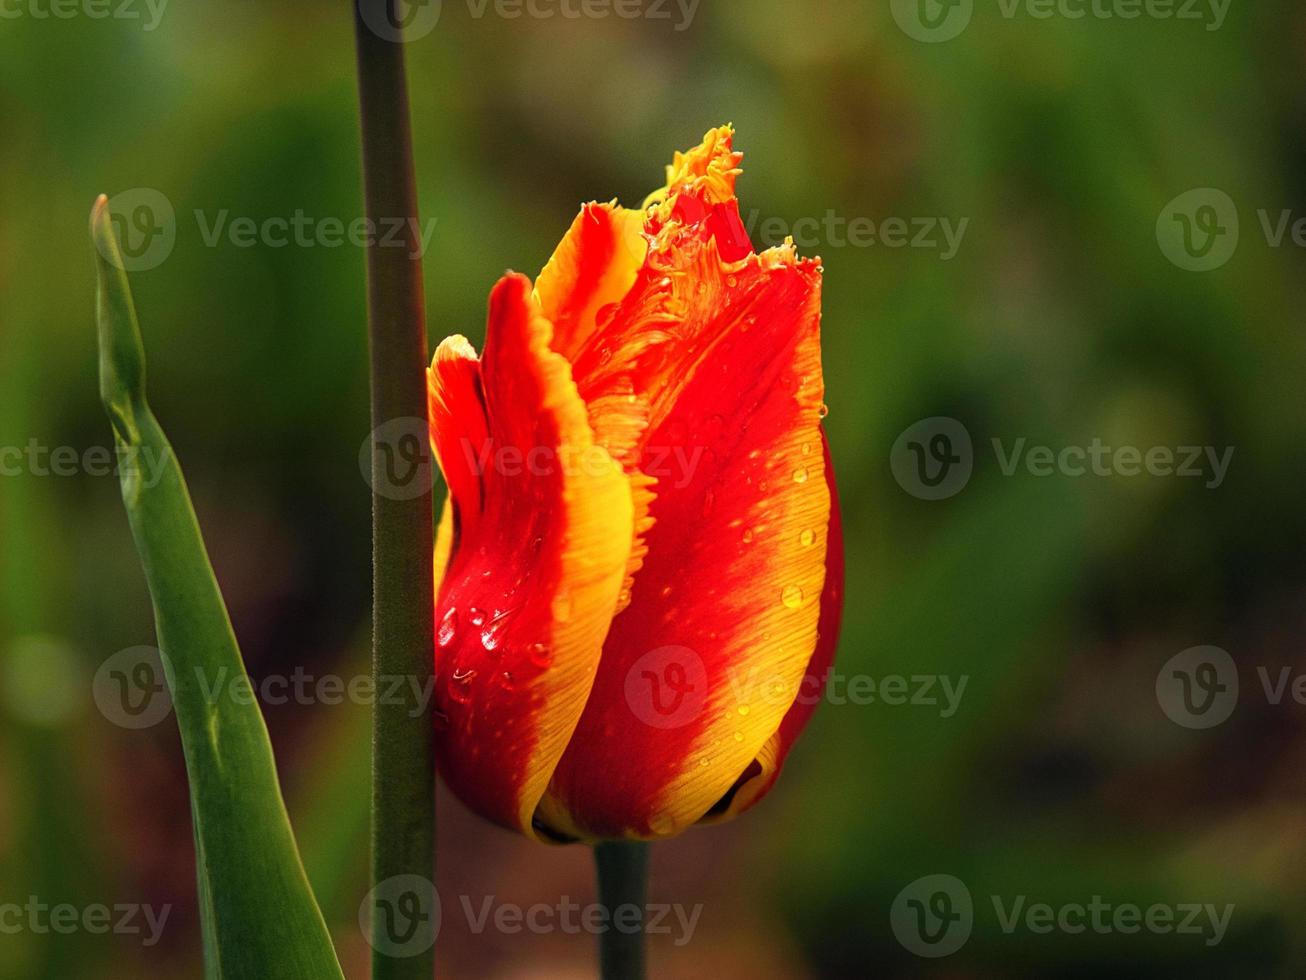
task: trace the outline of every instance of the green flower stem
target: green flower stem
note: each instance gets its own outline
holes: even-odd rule
[[[425,371],[427,351],[409,111],[402,44],[378,36],[367,25],[386,23],[388,0],[356,0],[355,20],[366,210],[373,222],[404,220],[404,247],[369,246],[367,252],[372,424],[375,429],[396,419],[426,419]],[[374,640],[373,669],[380,691],[387,676],[413,679],[402,690],[425,691],[433,669],[432,497],[429,488],[410,500],[374,491],[391,486],[385,471],[386,455],[373,445]],[[433,880],[435,827],[433,727],[431,699],[377,699],[373,730],[372,869],[374,885],[404,875]],[[374,980],[429,978],[434,974],[433,936],[406,940],[402,955],[392,955],[394,938],[382,935],[395,898],[388,887],[378,887],[373,910]],[[430,471],[429,448],[424,437],[420,444],[423,480]],[[434,929],[434,916],[423,914],[423,928]]]
[[[646,842],[605,842],[594,846],[600,904],[607,912],[607,929],[600,933],[600,960],[602,980],[644,980],[646,975],[644,918],[646,914],[649,846]]]

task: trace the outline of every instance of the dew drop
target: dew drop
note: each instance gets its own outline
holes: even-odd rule
[[[823,419],[829,415],[829,406],[823,402],[818,410],[818,417]]]
[[[451,676],[451,682],[449,686],[449,695],[455,701],[461,704],[467,704],[471,698],[470,686],[477,673],[474,669],[459,670],[455,669]]]
[[[511,610],[505,610],[496,613],[489,621],[482,632],[481,639],[483,647],[488,651],[494,651],[499,646],[507,626]]]
[[[742,732],[734,732],[734,738],[736,742],[744,742],[744,736]]]
[[[499,681],[502,688],[508,691],[513,691],[516,687],[516,683],[513,674],[509,671],[503,671],[499,677]]]
[[[570,619],[572,613],[573,605],[572,599],[570,593],[566,591],[562,591],[552,599],[551,606],[553,617],[560,622],[565,622]]]
[[[669,597],[672,591],[672,586],[664,586],[661,590],[660,594],[664,598]]]
[[[531,663],[540,668],[546,668],[551,665],[553,657],[551,650],[543,643],[537,642],[530,645],[528,652]]]
[[[750,707],[747,705],[740,705],[737,710],[739,715],[743,716],[747,716],[750,711]]]
[[[784,588],[782,592],[782,603],[788,608],[797,608],[801,605],[803,598],[803,594],[801,588],[795,585],[789,585]]]
[[[742,539],[744,543],[751,543],[754,538],[754,531],[750,528],[745,528],[742,534]]]
[[[437,633],[437,643],[442,648],[448,648],[456,638],[458,622],[457,607],[451,607],[442,618]]]
[[[800,534],[800,544],[807,548],[815,543],[815,533],[810,529],[804,529]]]
[[[485,623],[487,616],[484,610],[474,607],[470,607],[468,611],[468,618],[471,625],[478,628]]]
[[[801,450],[802,454],[806,456],[811,454],[812,448],[811,443],[803,443]]]
[[[793,472],[793,481],[796,483],[801,484],[806,482],[809,474],[805,467],[800,467]]]

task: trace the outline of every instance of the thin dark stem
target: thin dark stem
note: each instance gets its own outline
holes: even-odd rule
[[[429,450],[422,428],[426,417],[425,368],[427,350],[408,101],[402,44],[380,36],[367,26],[386,23],[389,0],[355,0],[355,17],[366,209],[376,228],[396,227],[402,218],[407,239],[401,248],[372,244],[367,251],[372,426],[374,430],[372,459],[374,630],[373,662],[376,690],[425,691],[433,669],[432,522]],[[434,916],[426,906],[431,890],[411,887],[412,877],[427,883],[434,877],[434,755],[430,699],[378,698],[374,711],[372,820],[373,932],[373,979],[378,980],[426,980],[434,975]],[[385,443],[402,438],[408,463],[416,452],[420,466],[407,472],[407,488],[396,487],[393,466],[397,445]],[[395,686],[384,679],[403,677],[415,683]]]
[[[646,913],[649,848],[647,842],[604,842],[595,846],[595,855],[600,905],[606,910],[606,928],[600,935],[600,959],[602,980],[644,980],[646,975],[644,918]]]

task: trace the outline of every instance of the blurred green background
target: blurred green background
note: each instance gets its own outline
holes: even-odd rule
[[[830,433],[845,505],[849,600],[837,669],[846,676],[932,675],[968,685],[955,714],[930,705],[824,704],[774,794],[745,819],[655,847],[653,900],[703,906],[693,939],[652,938],[655,977],[1298,977],[1306,973],[1306,706],[1265,696],[1256,671],[1306,670],[1306,341],[1303,249],[1262,227],[1306,215],[1306,10],[1286,0],[1234,1],[1218,24],[1204,0],[1197,19],[1037,16],[1007,0],[976,0],[969,27],[941,44],[918,41],[899,25],[912,6],[886,0],[709,0],[636,18],[507,17],[467,0],[445,0],[437,28],[408,45],[421,213],[436,222],[425,265],[430,338],[463,331],[480,343],[487,290],[506,267],[536,272],[585,199],[642,201],[675,149],[694,145],[707,127],[732,120],[745,156],[740,205],[758,232],[811,219],[969,219],[957,254],[809,231],[800,251],[825,259],[824,346]],[[176,209],[175,247],[160,265],[132,276],[150,359],[152,403],[180,453],[252,675],[365,671],[370,580],[369,495],[358,461],[368,431],[362,249],[204,240],[216,217],[356,219],[362,203],[349,4],[168,3],[157,18],[42,17],[49,0],[10,0],[0,21],[0,447],[111,446],[97,394],[89,208],[96,194],[152,187]],[[112,653],[153,641],[151,610],[112,476],[45,475],[25,462],[0,475],[0,901],[172,907],[157,945],[130,934],[0,932],[0,978],[199,977],[199,935],[184,768],[174,722],[128,731],[95,710],[90,679]],[[592,901],[590,858],[582,848],[541,849],[481,823],[445,797],[439,833],[444,976],[591,977],[589,937],[472,930],[462,903]],[[349,977],[367,975],[358,908],[366,889],[367,709],[348,705],[266,705],[292,819]],[[1236,447],[1223,484],[1175,476],[1005,475],[991,442]],[[1032,902],[1235,906],[1220,943],[1187,933],[1002,930],[993,897]],[[1157,702],[1157,673],[1174,654],[1201,643],[1223,646],[1237,662],[1242,694],[1230,719],[1205,731],[1174,724]],[[951,957],[922,959],[896,939],[889,910],[902,889],[926,874],[955,875],[975,898],[973,933]],[[1156,225],[1171,200],[1192,188],[1219,188],[1236,204],[1242,236],[1229,261],[1208,273],[1180,269],[1160,246]],[[942,415],[962,422],[976,446],[970,483],[945,500],[922,500],[894,479],[892,447],[909,425]]]

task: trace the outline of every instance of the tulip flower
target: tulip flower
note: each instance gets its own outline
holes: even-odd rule
[[[437,761],[446,784],[473,810],[502,825],[543,841],[654,840],[740,814],[770,790],[791,747],[810,716],[832,662],[843,595],[843,554],[833,474],[821,423],[825,410],[819,339],[821,274],[819,260],[797,258],[792,243],[755,253],[740,216],[734,189],[742,155],[732,150],[732,129],[710,130],[699,147],[676,155],[662,187],[639,210],[598,203],[585,205],[536,281],[510,272],[491,291],[483,355],[459,335],[440,343],[429,370],[430,439],[450,491],[435,544]]]

